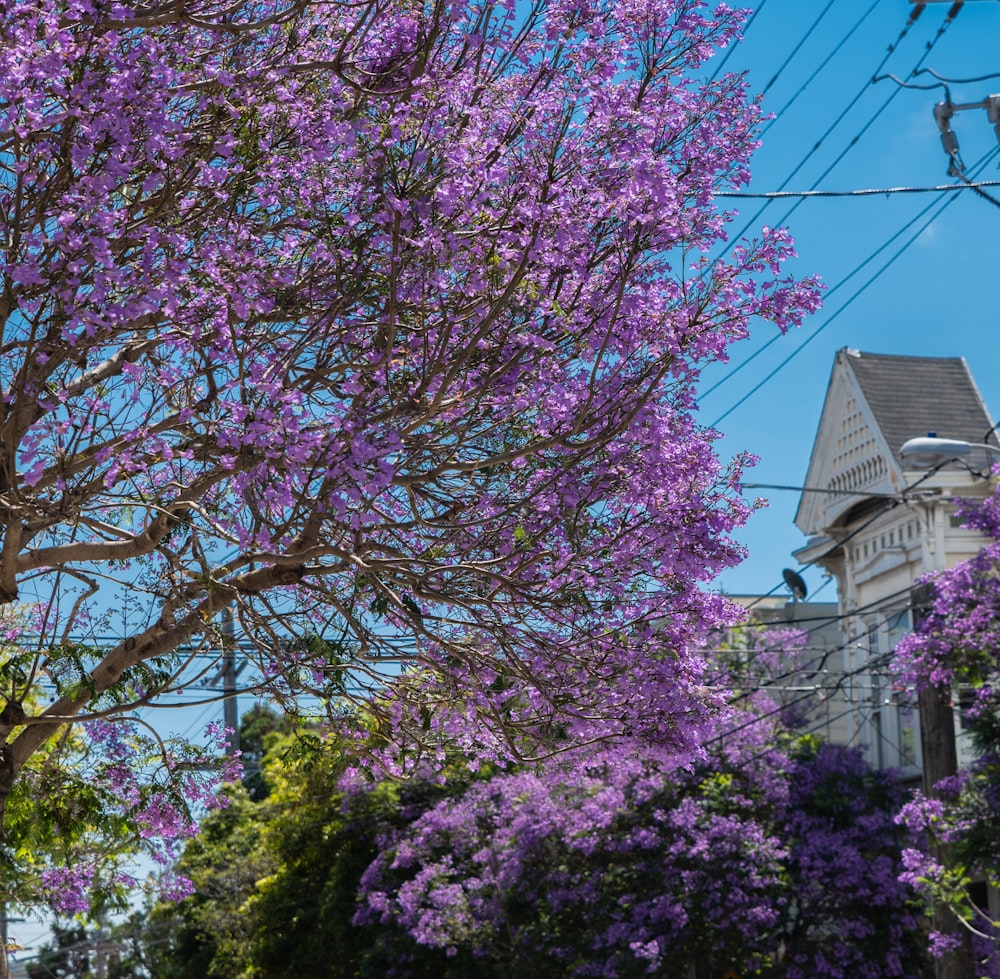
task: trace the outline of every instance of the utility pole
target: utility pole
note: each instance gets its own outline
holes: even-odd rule
[[[223,650],[222,663],[222,672],[224,703],[224,723],[229,732],[226,755],[233,758],[239,750],[239,727],[236,692],[236,680],[238,672],[236,665],[235,621],[232,609],[227,606],[222,613]]]
[[[938,798],[937,784],[944,778],[955,775],[958,768],[952,690],[947,685],[922,689],[918,696],[922,761],[922,789],[926,798]],[[940,933],[954,937],[960,941],[955,951],[936,961],[936,979],[976,979],[976,970],[971,948],[971,936],[951,908],[936,906],[934,916],[934,929]],[[913,587],[911,603],[915,628],[928,613],[933,600],[933,586],[925,584]],[[946,844],[938,842],[934,849],[935,859],[944,864]]]

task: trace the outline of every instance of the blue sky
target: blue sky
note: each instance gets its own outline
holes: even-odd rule
[[[968,191],[950,194],[903,194],[804,200],[786,217],[796,199],[771,202],[753,226],[782,224],[791,230],[799,256],[794,271],[818,273],[830,291],[823,310],[795,332],[771,345],[735,375],[730,372],[769,341],[776,331],[770,324],[756,323],[750,339],[733,348],[730,367],[713,367],[702,381],[701,418],[726,433],[718,448],[724,456],[748,449],[761,458],[748,481],[799,486],[803,483],[835,352],[845,346],[878,353],[965,357],[993,418],[1000,409],[1000,366],[997,336],[998,267],[993,246],[1000,231],[1000,208]],[[970,81],[1000,70],[995,41],[1000,35],[1000,4],[994,0],[969,0],[942,34],[949,3],[930,3],[903,39],[896,43],[914,6],[905,0],[814,0],[763,0],[743,39],[729,57],[724,70],[747,71],[753,93],[765,91],[764,108],[779,115],[766,131],[753,163],[752,192],[831,190],[933,186],[952,182],[932,109],[945,98],[944,89],[900,89],[893,80],[870,82],[891,45],[896,45],[881,71],[916,84],[934,84],[931,74],[911,75],[918,66],[958,81],[948,84],[953,103],[977,102],[1000,89],[1000,77]],[[790,553],[805,543],[793,522],[799,494],[779,491],[752,491],[769,497],[770,503],[738,537],[751,551],[743,565],[722,575],[716,584],[731,594],[767,592],[780,582],[782,567],[797,567]],[[967,170],[998,149],[998,138],[984,108],[957,112],[951,120]],[[740,231],[764,202],[742,199],[732,232]],[[980,180],[1000,179],[996,154],[977,172]],[[947,199],[951,201],[884,271],[880,271]],[[803,573],[812,593],[824,582],[817,568]],[[927,207],[931,210],[887,247],[886,243]],[[837,312],[870,279],[874,279],[843,311]],[[842,41],[842,46],[823,69],[811,77]],[[736,404],[761,382],[761,388],[733,411]],[[830,132],[832,125],[857,96],[856,103]],[[791,361],[768,380],[764,379],[792,354]],[[831,584],[817,598],[834,600]],[[858,271],[858,267],[882,247],[879,256]],[[812,27],[800,50],[781,67]],[[988,191],[1000,199],[1000,187]]]

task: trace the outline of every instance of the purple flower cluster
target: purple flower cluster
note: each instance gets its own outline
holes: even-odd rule
[[[58,913],[69,916],[86,912],[90,909],[91,891],[95,874],[93,866],[79,865],[72,867],[54,867],[43,870],[41,874],[42,888],[53,896],[50,898],[52,908]]]
[[[517,961],[543,975],[555,968],[574,976],[639,976],[698,964],[798,979],[851,974],[874,979],[917,975],[920,958],[920,928],[912,890],[899,880],[903,837],[891,818],[901,796],[891,781],[866,770],[858,752],[806,744],[790,757],[778,751],[759,753],[759,737],[751,734],[735,767],[718,759],[674,772],[610,751],[542,771],[501,774],[472,784],[459,798],[442,801],[384,839],[384,851],[363,876],[357,923],[399,928],[414,942],[453,954],[461,950],[487,961]]]

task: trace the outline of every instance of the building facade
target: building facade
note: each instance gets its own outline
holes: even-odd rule
[[[916,780],[924,766],[920,714],[913,694],[896,686],[888,668],[893,645],[914,625],[915,585],[926,572],[950,567],[975,554],[985,541],[978,533],[963,528],[956,514],[956,499],[983,498],[991,489],[985,475],[995,455],[987,449],[972,451],[965,461],[946,460],[927,470],[901,459],[899,449],[908,439],[929,434],[970,443],[997,445],[992,421],[963,358],[935,358],[872,354],[844,348],[836,354],[795,524],[810,540],[795,554],[801,563],[821,566],[838,580],[841,625],[840,676],[829,695],[844,718],[843,732],[847,743],[864,745],[874,766],[898,768]],[[961,711],[955,706],[953,718],[960,764],[968,759],[968,746],[961,735]]]
[[[849,739],[846,717],[836,697],[826,697],[827,688],[835,686],[842,658],[839,606],[836,602],[820,602],[789,599],[783,595],[751,595],[729,594],[727,598],[746,609],[748,618],[745,624],[730,628],[722,639],[731,650],[754,644],[753,649],[747,649],[747,669],[745,678],[735,677],[735,683],[749,689],[763,689],[778,704],[791,706],[802,719],[806,730],[828,742],[847,743]],[[774,633],[796,633],[799,639],[793,646],[794,655],[784,664],[773,661],[765,668],[757,659],[757,653],[774,654],[781,645],[769,642],[769,637]]]

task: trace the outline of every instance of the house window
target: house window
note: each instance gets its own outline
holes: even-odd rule
[[[880,646],[880,631],[877,623],[871,623],[868,627],[868,644],[870,655],[875,656],[878,654]]]
[[[885,736],[882,729],[882,716],[880,710],[873,710],[871,716],[872,738],[872,749],[874,765],[879,771],[887,767],[885,744]]]
[[[964,732],[970,730],[972,725],[972,721],[970,711],[975,704],[976,694],[975,690],[968,688],[960,688],[957,707],[958,706],[960,722],[960,729]]]
[[[910,613],[909,609],[902,609],[887,613],[886,617],[888,637],[888,648],[893,650],[900,639],[911,630],[910,617]]]
[[[918,762],[917,757],[917,746],[919,733],[917,712],[911,706],[905,705],[898,708],[900,740],[900,767],[916,766]]]

